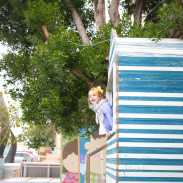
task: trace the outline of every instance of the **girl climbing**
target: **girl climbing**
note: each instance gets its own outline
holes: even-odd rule
[[[89,108],[93,110],[96,114],[96,123],[99,124],[99,134],[101,135],[106,133],[108,138],[110,135],[110,133],[113,129],[113,110],[112,106],[107,100],[105,95],[104,90],[102,90],[100,86],[96,87],[95,89],[95,87],[90,90],[88,94],[88,100]]]

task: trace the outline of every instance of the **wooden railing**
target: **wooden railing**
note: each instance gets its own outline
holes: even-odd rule
[[[86,162],[86,183],[90,183],[90,157],[95,154],[106,148],[107,148],[107,144],[104,145],[92,152],[87,155]]]

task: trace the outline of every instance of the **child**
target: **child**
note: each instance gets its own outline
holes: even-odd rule
[[[110,133],[113,129],[113,109],[111,105],[112,104],[109,104],[107,100],[103,90],[102,90],[100,86],[99,85],[96,89],[95,87],[90,90],[88,94],[88,100],[89,108],[93,110],[96,114],[96,123],[99,124],[99,133],[100,135],[107,134],[107,137],[111,136],[110,135]]]

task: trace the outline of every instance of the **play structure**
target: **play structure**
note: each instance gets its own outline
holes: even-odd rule
[[[107,142],[106,182],[109,183],[153,183],[158,183],[183,182],[183,40],[173,39],[163,39],[159,42],[155,42],[145,38],[118,38],[115,30],[112,30],[111,36],[108,75],[107,94],[109,101],[113,104],[114,116],[114,134]]]

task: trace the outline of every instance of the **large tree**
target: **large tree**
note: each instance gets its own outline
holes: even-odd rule
[[[153,2],[149,0],[139,1],[123,0],[125,1],[114,0],[110,0],[108,9],[110,21],[106,24],[105,9],[105,0],[9,0],[5,1],[1,0],[0,23],[0,30],[1,40],[5,42],[12,47],[13,51],[6,55],[1,62],[0,67],[6,71],[4,75],[8,84],[13,84],[14,88],[10,90],[12,97],[20,100],[23,113],[23,118],[25,122],[31,122],[35,124],[46,124],[49,120],[54,124],[57,130],[61,130],[65,133],[78,133],[79,128],[90,126],[95,124],[92,112],[88,109],[87,102],[87,91],[93,86],[100,85],[105,88],[107,80],[107,73],[109,45],[110,34],[111,28],[115,28],[119,36],[142,37],[171,37],[169,29],[176,29],[179,33],[179,38],[182,34],[182,8],[178,0],[172,2],[166,1],[166,6],[158,0]],[[119,8],[122,4],[125,13],[120,18],[119,13]],[[135,18],[134,25],[129,18],[133,13]],[[142,15],[147,15],[142,25]],[[157,15],[153,15],[156,11]]]

